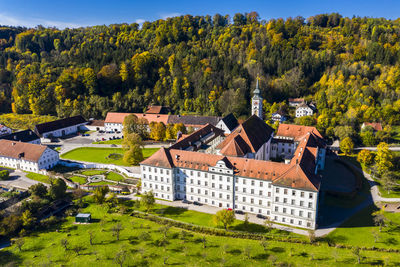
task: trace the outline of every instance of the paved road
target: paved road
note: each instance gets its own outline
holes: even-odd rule
[[[376,151],[377,149],[377,147],[356,147],[358,148],[354,148],[354,150],[367,150]],[[394,151],[400,151],[400,147],[396,146],[397,147],[393,147],[389,146],[389,150]]]
[[[38,181],[32,180],[26,177],[26,173],[23,172],[19,170],[13,170],[10,174],[10,179],[5,181],[1,181],[0,179],[0,185],[2,185],[8,187],[14,187],[22,189],[27,189],[32,185],[39,183]]]

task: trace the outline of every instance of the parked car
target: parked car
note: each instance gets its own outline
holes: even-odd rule
[[[193,204],[198,206],[202,206],[202,204],[196,201],[194,201]]]
[[[189,201],[185,199],[184,200],[183,198],[182,203],[187,204],[189,204]]]
[[[266,216],[265,216],[261,214],[257,214],[256,217],[262,219],[266,219]]]
[[[241,210],[235,210],[235,213],[238,214],[243,214],[245,213]]]
[[[102,130],[97,131],[100,133],[104,133],[104,131]]]

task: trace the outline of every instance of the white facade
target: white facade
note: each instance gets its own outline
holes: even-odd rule
[[[233,132],[236,128],[231,130],[230,130],[222,119],[217,123],[216,127],[224,131],[225,134],[229,134]]]
[[[311,107],[305,106],[300,106],[296,108],[296,118],[306,116],[312,116],[313,114],[313,109],[309,108]]]
[[[283,187],[274,185],[271,181],[240,176],[236,176],[231,169],[227,168],[224,161],[218,161],[216,166],[210,167],[204,171],[193,169],[175,167],[170,169],[151,166],[141,165],[142,179],[142,192],[153,191],[156,198],[168,200],[179,200],[184,199],[222,208],[229,208],[241,210],[245,212],[267,216],[273,221],[299,227],[315,229],[316,225],[318,196],[318,192]]]
[[[0,125],[0,136],[5,135],[11,134],[12,132],[12,130],[10,128],[3,125]]]
[[[105,131],[114,131],[114,132],[118,131],[122,132],[123,128],[123,124],[121,123],[105,123],[104,125]]]
[[[87,122],[79,124],[64,128],[58,129],[56,130],[43,133],[43,138],[60,137],[68,135],[77,133],[81,126],[84,126],[86,123]]]
[[[13,158],[0,155],[0,165],[3,166],[18,169],[25,171],[34,172],[38,172],[42,169],[48,169],[56,165],[59,160],[59,153],[47,147],[40,157],[38,161],[30,161],[23,158],[19,159],[20,158]]]

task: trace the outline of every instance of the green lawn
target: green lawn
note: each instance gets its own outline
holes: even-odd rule
[[[103,141],[93,142],[93,144],[110,144],[121,145],[123,140],[124,139],[115,139],[113,140],[109,140]]]
[[[93,222],[89,224],[75,225],[73,217],[68,217],[66,221],[48,230],[39,231],[24,237],[25,243],[20,251],[15,245],[0,251],[0,262],[5,265],[30,266],[34,265],[67,266],[118,266],[115,262],[116,254],[121,251],[126,251],[126,259],[122,266],[162,266],[165,259],[167,265],[188,266],[204,266],[208,265],[221,266],[285,266],[289,265],[298,266],[352,266],[356,265],[356,259],[350,249],[339,249],[323,243],[319,245],[298,244],[269,240],[265,249],[261,246],[260,241],[203,235],[186,231],[187,237],[182,240],[182,230],[174,227],[170,228],[167,233],[164,245],[159,241],[164,239],[163,226],[150,221],[116,213],[109,213],[109,208],[105,205],[92,204],[80,211],[92,213]],[[382,265],[385,261],[394,267],[400,260],[400,255],[396,253],[386,253],[374,251],[361,251],[363,265],[371,264]],[[119,242],[112,230],[120,222],[122,229]],[[89,232],[94,232],[93,245],[89,245]],[[66,251],[61,244],[62,238],[68,242]],[[79,246],[83,247],[78,256],[74,249]],[[203,236],[206,241],[206,248],[202,241]],[[146,240],[143,233],[149,236]]]
[[[70,179],[70,180],[76,183],[79,183],[81,185],[86,183],[87,182],[86,178],[79,176],[73,176],[68,178]]]
[[[78,148],[70,151],[61,155],[61,158],[81,161],[101,163],[108,164],[112,164],[126,166],[130,166],[121,159],[124,152],[122,148],[101,148],[85,147],[81,147],[83,148]],[[114,154],[121,155],[120,159],[113,159],[107,158],[110,154]]]
[[[106,179],[116,181],[123,181],[125,180],[123,176],[114,172],[110,172],[106,175]]]
[[[101,175],[107,172],[104,170],[84,170],[86,171],[82,171],[81,174],[88,176],[99,175]]]
[[[50,178],[48,176],[40,174],[30,172],[29,171],[26,175],[27,178],[38,181],[44,183],[50,184]]]
[[[213,215],[211,214],[205,213],[174,207],[156,204],[154,209],[150,213],[161,215],[165,217],[189,223],[203,226],[212,227],[216,227],[213,221]],[[262,233],[267,231],[265,227],[257,224],[250,223],[246,226],[241,220],[236,220],[228,229],[235,230],[253,232],[257,232]],[[276,234],[294,236],[300,238],[304,238],[302,236],[285,231],[282,231],[277,229],[273,229],[272,232]],[[142,207],[141,211],[145,211]],[[222,228],[222,225],[219,227]]]
[[[385,198],[400,198],[400,186],[399,183],[397,187],[396,185],[389,193],[380,185],[378,185],[378,188],[381,196]],[[375,179],[375,181],[379,182],[380,181]]]
[[[329,234],[327,237],[339,244],[346,244],[356,246],[365,247],[392,248],[399,248],[400,242],[400,213],[385,213],[385,216],[397,224],[386,227],[379,233],[379,227],[374,224],[372,213],[378,209],[374,206],[370,206],[355,215],[338,228]],[[379,237],[376,243],[373,233],[374,232],[378,233]]]
[[[143,148],[142,150],[144,159],[145,159],[149,157],[159,150],[159,148]]]
[[[81,161],[101,163],[108,164],[112,164],[124,166],[131,166],[125,163],[122,158],[124,151],[122,148],[105,148],[85,147],[77,148],[70,151],[59,156],[64,159],[76,160]],[[159,148],[143,148],[143,155],[145,159],[155,153]],[[120,159],[113,159],[107,158],[110,154],[115,154],[120,155]]]

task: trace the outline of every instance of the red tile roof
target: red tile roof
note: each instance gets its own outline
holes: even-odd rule
[[[297,141],[303,137],[309,132],[313,133],[313,134],[322,139],[324,139],[323,138],[319,131],[314,127],[310,126],[306,126],[290,124],[280,124],[277,131],[276,136],[280,136],[291,137],[295,140]]]
[[[169,115],[163,114],[149,114],[137,113],[133,113],[139,118],[143,118],[147,120],[149,124],[152,122],[157,122],[157,123],[161,122],[165,124],[166,126],[168,123],[168,119]]]
[[[121,113],[109,112],[106,117],[105,122],[106,123],[116,123],[123,124],[125,117],[131,114],[133,114],[139,118],[144,118],[149,122],[147,123],[156,122],[162,122],[167,125],[168,117],[170,115],[160,114],[154,114],[134,113]]]
[[[132,113],[122,113],[112,112],[108,112],[105,121],[105,123],[117,123],[122,124],[126,116],[130,115]]]
[[[161,106],[149,106],[146,111],[147,114],[168,114],[170,112],[170,108],[169,107]]]
[[[366,122],[365,121],[364,126],[370,126],[376,131],[382,131],[383,127],[382,129],[382,124],[380,123],[375,123],[377,122],[370,123]]]
[[[265,143],[270,139],[273,132],[273,129],[269,126],[261,119],[255,115],[253,115],[240,125],[222,142],[217,147],[217,149],[221,149],[221,153],[223,154],[222,151],[227,151],[229,155],[234,156],[240,156],[239,154],[237,155],[231,154],[235,151],[234,147],[239,146],[241,151],[246,154],[249,153],[256,153],[264,143]],[[235,136],[240,136],[241,138],[236,140],[237,145],[231,141],[237,137]],[[224,149],[227,146],[231,147],[229,148]]]
[[[43,153],[47,148],[47,146],[28,143],[11,141],[7,140],[0,140],[0,156],[2,156],[17,159],[21,158],[25,160],[36,162],[39,160]]]

